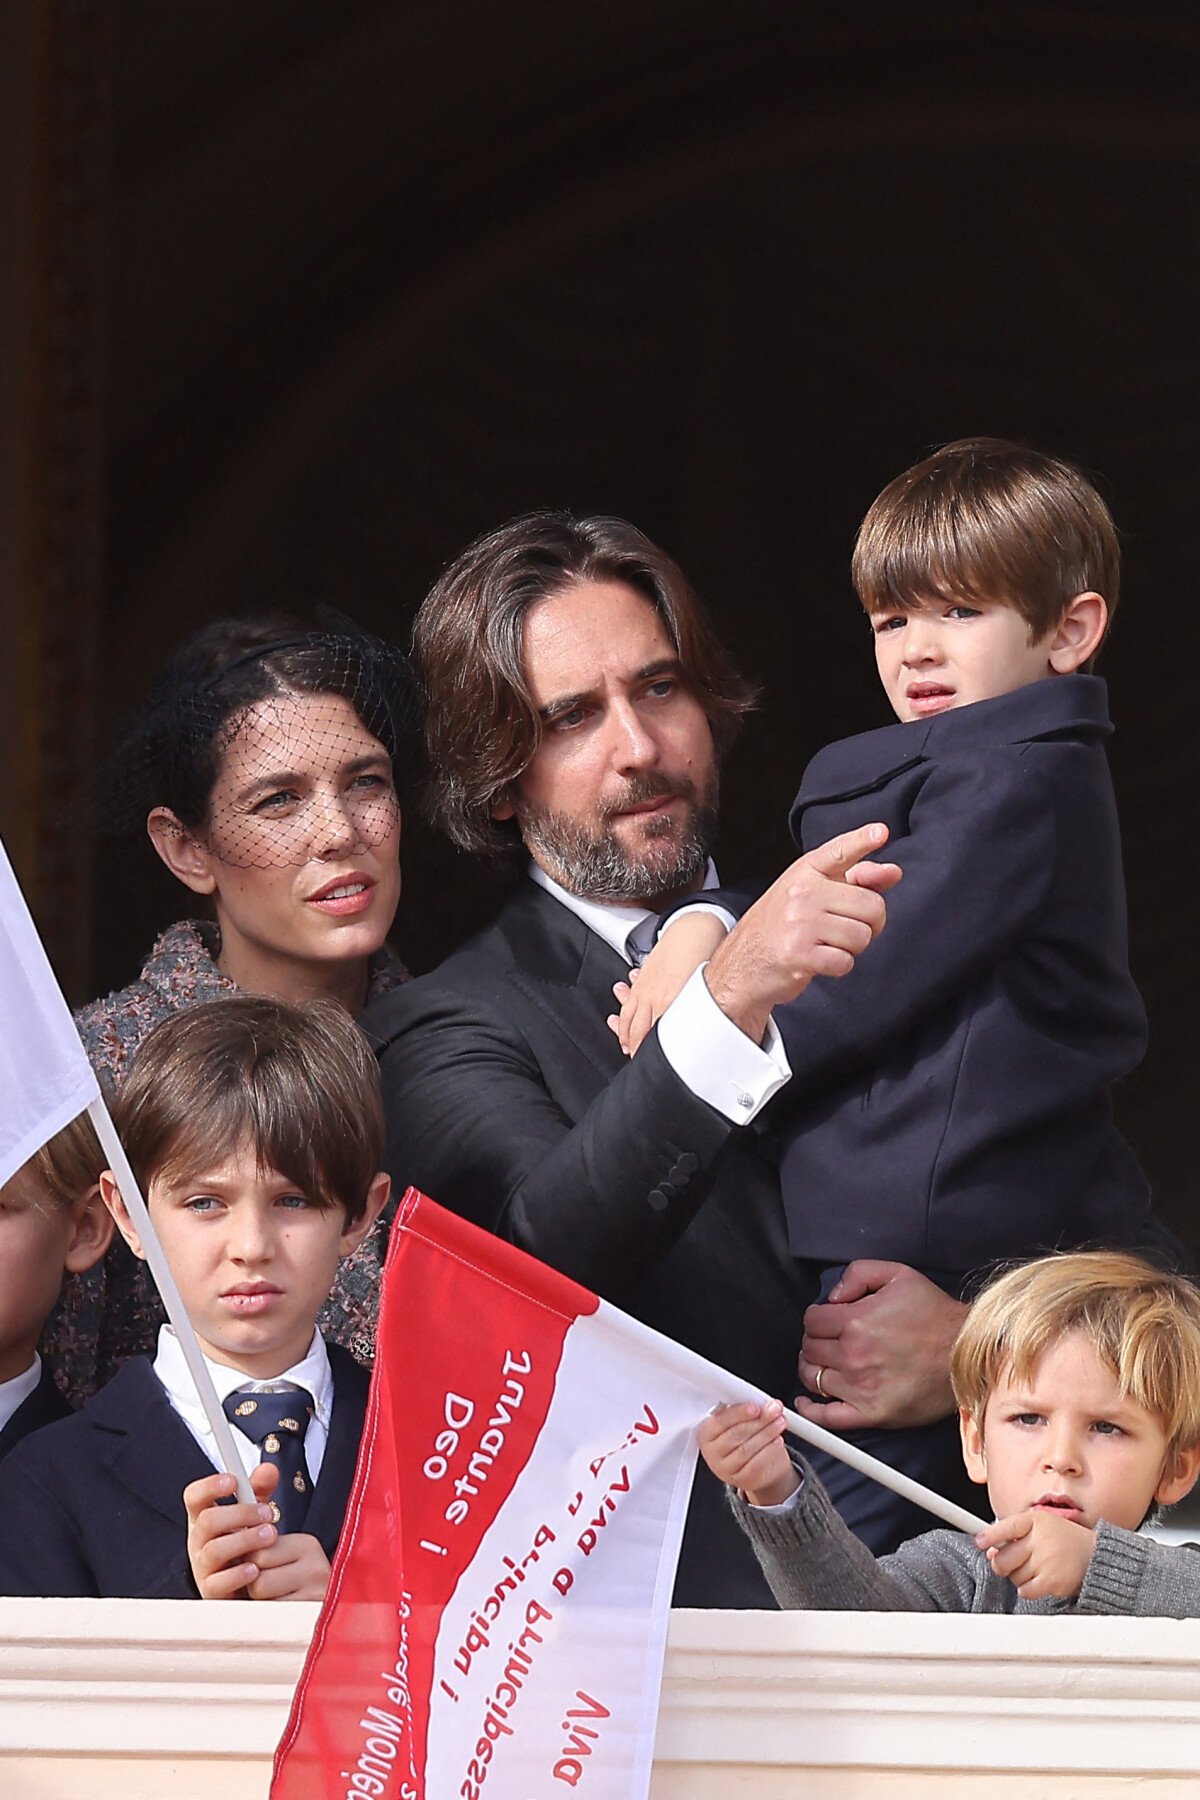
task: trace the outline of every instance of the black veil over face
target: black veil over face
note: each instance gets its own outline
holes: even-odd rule
[[[166,809],[180,829],[234,867],[280,867],[309,860],[315,835],[330,829],[327,815],[335,807],[360,846],[377,845],[396,829],[400,815],[396,778],[415,755],[417,706],[411,672],[402,651],[323,610],[318,629],[306,629],[286,619],[217,622],[186,640],[165,668],[139,719],[112,760],[101,819],[108,831],[141,830],[152,809]]]

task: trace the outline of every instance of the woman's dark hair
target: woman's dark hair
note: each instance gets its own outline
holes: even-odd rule
[[[541,725],[523,669],[523,622],[534,605],[578,583],[622,582],[644,597],[660,615],[677,652],[683,676],[707,714],[718,753],[727,746],[756,697],[755,686],[736,671],[677,564],[632,524],[617,518],[542,511],[517,518],[475,542],[446,569],[420,607],[414,626],[414,656],[425,690],[430,814],[460,849],[503,857],[521,850],[514,827],[494,821],[491,810],[528,765],[540,741]]]
[[[114,830],[141,828],[151,807],[168,807],[186,829],[203,826],[225,750],[249,709],[270,698],[290,694],[336,694],[349,702],[368,731],[384,745],[398,778],[415,744],[416,704],[410,669],[403,652],[323,609],[314,626],[286,613],[215,621],[189,636],[169,658],[139,717],[112,759],[103,810],[105,824]]]

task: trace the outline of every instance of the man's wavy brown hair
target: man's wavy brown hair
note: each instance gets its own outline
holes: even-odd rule
[[[541,511],[519,517],[477,540],[445,570],[419,609],[414,628],[414,657],[425,691],[430,815],[460,849],[501,858],[521,852],[516,825],[494,819],[493,810],[531,761],[540,741],[542,727],[523,668],[523,624],[533,606],[577,583],[622,582],[644,597],[661,616],[677,652],[684,679],[707,712],[718,754],[733,740],[742,715],[754,706],[757,690],[734,668],[677,564],[633,525],[618,518]]]

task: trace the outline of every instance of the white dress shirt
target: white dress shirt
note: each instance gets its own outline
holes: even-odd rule
[[[19,1407],[36,1389],[40,1381],[41,1369],[41,1358],[35,1354],[30,1367],[17,1376],[0,1383],[0,1431],[6,1426]]]
[[[240,1371],[204,1358],[220,1403],[235,1391],[262,1392],[289,1381],[305,1388],[313,1395],[314,1411],[304,1438],[304,1457],[314,1485],[318,1479],[328,1437],[334,1397],[333,1379],[327,1351],[320,1333],[316,1330],[303,1360],[272,1380],[251,1378]],[[197,1394],[176,1334],[170,1324],[161,1326],[153,1368],[170,1403],[215,1467],[220,1468],[215,1439]],[[247,1475],[261,1460],[260,1448],[231,1421],[233,1438]]]
[[[657,1024],[660,1045],[669,1064],[688,1089],[735,1124],[748,1125],[767,1102],[790,1078],[791,1070],[777,1030],[770,1021],[763,1046],[758,1046],[719,1009],[703,980],[703,966],[698,968]],[[592,929],[633,967],[640,963],[653,945],[659,915],[643,907],[595,901],[568,892],[535,863],[530,864],[530,877]],[[716,870],[710,859],[702,887],[717,887]]]

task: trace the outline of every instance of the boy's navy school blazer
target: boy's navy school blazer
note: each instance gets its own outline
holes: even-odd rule
[[[197,1599],[187,1555],[183,1488],[214,1472],[213,1465],[169,1402],[148,1358],[136,1358],[123,1365],[110,1382],[74,1415],[26,1440],[0,1468],[0,1595]],[[331,1343],[328,1347],[335,1394],[328,1442],[304,1527],[333,1559],[354,1475],[369,1385],[369,1374],[345,1351]]]
[[[1128,970],[1125,896],[1116,808],[1104,745],[1111,729],[1103,680],[1075,675],[1042,679],[1005,696],[870,732],[826,747],[809,763],[791,813],[792,836],[804,851],[863,824],[882,819],[891,837],[877,857],[900,864],[904,879],[887,895],[888,925],[843,980],[818,980],[775,1014],[794,1075],[773,1106],[773,1123],[783,1130],[782,1183],[793,1253],[831,1266],[865,1255],[950,1273],[1058,1246],[1134,1243],[1150,1212],[1147,1179],[1113,1122],[1109,1091],[1145,1054],[1146,1013]]]
[[[19,1442],[36,1430],[71,1416],[71,1408],[59,1392],[47,1364],[43,1361],[38,1385],[21,1403],[0,1431],[0,1460],[4,1459]],[[0,1517],[0,1531],[4,1520]]]

